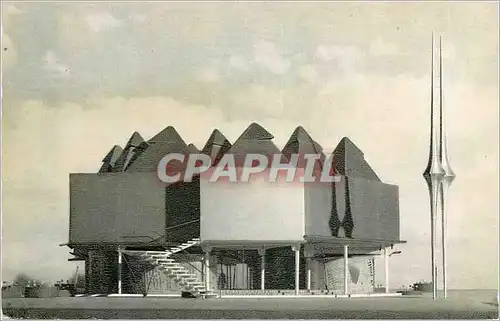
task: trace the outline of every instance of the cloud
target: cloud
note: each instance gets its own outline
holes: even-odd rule
[[[311,65],[303,65],[305,66],[300,66],[297,71],[299,78],[308,83],[314,83],[318,80],[319,76],[319,74],[315,66]]]
[[[85,20],[90,28],[95,32],[100,32],[100,31],[120,26],[122,22],[111,15],[112,14],[106,13],[93,13],[95,14],[86,15]]]
[[[43,59],[45,64],[44,63],[44,68],[54,73],[59,76],[63,77],[67,77],[69,76],[71,72],[69,68],[69,67],[60,63],[57,56],[56,55],[53,51],[47,51]]]
[[[273,43],[267,42],[260,42],[254,46],[254,56],[255,62],[265,67],[272,73],[277,75],[281,75],[287,73],[291,65],[290,61],[284,58],[279,52]]]
[[[379,55],[397,55],[402,53],[396,44],[388,42],[384,41],[380,36],[376,38],[376,40],[370,43],[369,52],[372,55],[378,56]]]
[[[205,68],[201,70],[198,76],[198,80],[209,83],[215,82],[219,81],[221,77],[219,72],[217,68],[213,66],[211,66]]]
[[[133,14],[129,15],[130,20],[131,20],[138,23],[143,23],[147,21],[147,17],[145,15],[141,14]]]
[[[243,56],[239,55],[232,55],[229,60],[229,65],[233,68],[242,71],[247,71],[249,70],[249,66],[247,61]]]
[[[5,16],[18,15],[23,13],[24,11],[19,9],[15,4],[9,3],[2,6],[3,15]]]
[[[320,61],[325,62],[336,62],[342,70],[346,72],[350,72],[354,70],[356,66],[361,60],[363,56],[359,49],[353,46],[326,45],[319,45],[316,49],[315,55],[314,57]]]

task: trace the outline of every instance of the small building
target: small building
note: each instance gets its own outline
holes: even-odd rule
[[[195,295],[213,293],[268,294],[297,294],[321,291],[336,294],[374,292],[374,256],[400,242],[398,186],[384,183],[365,160],[362,152],[349,138],[343,138],[333,152],[333,163],[336,180],[330,183],[318,182],[271,182],[259,176],[245,183],[213,183],[201,174],[190,182],[184,181],[168,184],[159,180],[157,172],[160,160],[169,153],[193,154],[199,152],[195,146],[186,144],[173,127],[168,127],[146,142],[136,131],[123,148],[115,145],[105,157],[98,173],[70,173],[70,214],[68,247],[72,249],[73,260],[85,260],[86,293],[91,294],[131,293],[138,294],[190,292]],[[297,127],[281,152],[273,143],[273,135],[256,123],[249,126],[232,145],[219,130],[214,130],[201,152],[209,156],[214,167],[226,155],[234,155],[236,159],[247,154],[280,155],[286,160],[292,155],[321,154],[319,165],[324,166],[325,157],[322,147],[301,127]],[[237,161],[235,166],[245,166]]]

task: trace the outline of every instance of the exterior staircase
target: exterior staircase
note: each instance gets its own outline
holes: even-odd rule
[[[177,262],[171,257],[172,255],[183,251],[189,248],[200,244],[200,238],[193,238],[193,239],[164,251],[142,251],[128,250],[122,251],[122,253],[138,257],[156,267],[165,273],[168,277],[172,279],[183,289],[187,292],[196,297],[210,297],[216,294],[206,288],[204,283],[194,274],[191,274],[181,263]]]

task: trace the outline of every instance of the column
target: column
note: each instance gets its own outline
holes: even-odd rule
[[[210,254],[211,248],[209,247],[203,247],[204,255],[204,277],[205,287],[206,291],[209,291],[210,287]]]
[[[385,292],[388,293],[389,293],[389,256],[387,247],[385,247],[384,250],[384,259],[385,277]]]
[[[344,245],[344,294],[347,295],[349,291],[348,286],[348,272],[349,274],[348,265],[348,245]]]
[[[372,269],[373,273],[372,277],[373,281],[373,288],[375,289],[377,286],[376,277],[376,273],[375,258],[370,259],[372,260]]]
[[[306,278],[307,290],[310,291],[312,287],[312,270],[314,266],[313,263],[313,259],[315,251],[314,250],[314,246],[311,244],[309,244],[305,243],[303,249],[304,256],[306,259]]]
[[[118,294],[122,294],[122,248],[120,247],[118,247]]]
[[[307,258],[306,269],[307,267],[307,290],[310,291],[311,289],[311,270],[312,260],[311,258]]]
[[[261,290],[265,290],[265,248],[261,248],[257,250],[259,251],[258,252],[261,257]]]
[[[300,271],[300,244],[298,244],[292,246],[292,249],[295,253],[295,295],[297,296],[299,295],[300,283],[299,275]]]

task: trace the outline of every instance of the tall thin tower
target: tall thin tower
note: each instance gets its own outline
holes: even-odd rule
[[[440,112],[439,137],[439,160],[445,173],[439,190],[442,224],[442,262],[443,266],[442,271],[443,293],[444,298],[447,298],[447,257],[446,253],[447,235],[447,206],[448,190],[456,176],[450,165],[447,149],[447,145],[445,121],[443,98],[442,66],[442,40],[440,36],[439,49],[439,78],[440,96],[439,100]]]
[[[434,34],[432,35],[431,56],[431,99],[430,103],[431,107],[430,136],[430,143],[428,163],[423,175],[428,187],[430,200],[431,236],[431,264],[433,292],[433,299],[436,299],[437,293],[437,275],[435,255],[436,251],[436,218],[439,192],[441,188],[441,183],[444,177],[445,173],[439,160],[439,149],[434,119],[434,106],[435,102],[434,95],[434,62],[435,58],[434,53]]]

